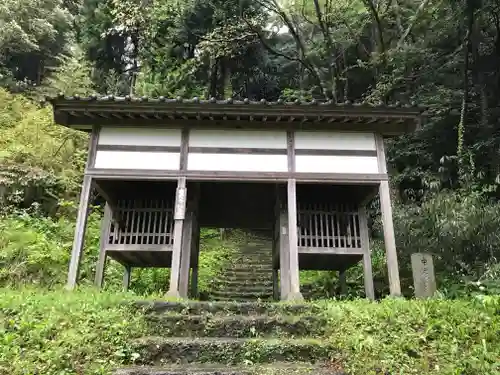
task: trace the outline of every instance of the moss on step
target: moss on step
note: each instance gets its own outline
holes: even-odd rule
[[[141,364],[154,365],[162,365],[170,363],[190,363],[194,362],[209,363],[215,363],[231,365],[250,363],[271,363],[277,361],[301,361],[313,363],[328,360],[331,354],[335,352],[335,348],[327,343],[312,339],[252,339],[230,338],[204,338],[198,339],[176,338],[146,337],[136,341],[133,346],[136,352],[140,354],[139,360]]]
[[[151,314],[147,316],[148,325],[151,332],[157,335],[167,336],[186,337],[256,337],[276,335],[276,337],[305,336],[311,332],[314,332],[319,335],[323,333],[323,329],[326,323],[324,319],[319,318],[316,316],[285,316],[277,315],[273,316],[261,315],[250,316],[234,315],[225,316],[223,315],[192,315],[188,316],[180,314]]]
[[[267,291],[248,291],[244,289],[238,291],[234,290],[230,291],[231,290],[217,291],[212,293],[211,295],[216,298],[223,298],[231,300],[232,299],[236,300],[243,299],[243,300],[248,299],[267,299],[272,297],[272,290]]]
[[[146,312],[172,312],[197,315],[210,313],[233,314],[247,315],[250,314],[264,315],[285,314],[315,314],[321,311],[317,306],[310,304],[281,303],[263,302],[208,302],[188,301],[184,302],[162,301],[137,301],[133,303],[137,308],[142,309]]]
[[[315,366],[310,364],[300,363],[274,363],[271,365],[245,365],[237,367],[229,367],[218,364],[202,364],[198,363],[190,365],[171,365],[167,367],[132,367],[115,371],[112,375],[208,375],[344,375],[343,371],[334,369],[324,364]]]

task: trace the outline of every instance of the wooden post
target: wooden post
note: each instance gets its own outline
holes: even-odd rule
[[[182,298],[188,298],[188,289],[189,277],[191,254],[192,243],[193,225],[193,213],[189,206],[185,221],[184,226],[182,238],[181,261],[179,281],[179,293]]]
[[[375,295],[374,288],[372,267],[371,254],[370,243],[369,239],[368,226],[366,209],[363,206],[359,211],[359,220],[360,228],[361,244],[363,251],[363,264],[364,278],[365,294],[368,299],[375,300]]]
[[[84,244],[84,240],[86,229],[88,216],[92,179],[90,176],[85,175],[83,181],[77,217],[73,243],[66,289],[72,290],[76,287],[83,250]]]
[[[279,300],[279,288],[278,279],[279,275],[278,274],[278,270],[273,267],[272,275],[273,283],[273,299],[275,300]]]
[[[415,298],[430,298],[434,296],[437,289],[432,255],[424,253],[413,253],[411,257],[414,285]]]
[[[108,241],[109,229],[111,218],[111,210],[109,204],[106,202],[104,209],[104,212],[101,224],[100,245],[99,256],[96,268],[95,280],[95,284],[98,288],[102,288],[103,283],[107,257],[105,248]]]
[[[347,294],[347,287],[346,270],[342,270],[340,271],[339,272],[339,280],[340,294],[344,296],[348,295]]]
[[[390,189],[388,179],[380,182],[379,190],[382,219],[388,272],[390,291],[391,296],[401,296],[401,291],[397,256],[394,229],[392,214],[392,210],[390,198]],[[383,139],[381,135],[376,135],[378,161],[380,173],[387,174],[387,169]]]
[[[186,188],[186,178],[184,177],[179,178],[176,192],[174,220],[174,240],[172,252],[171,272],[169,290],[167,293],[167,297],[171,297],[180,298],[179,287],[179,282],[181,259],[182,240],[183,232],[183,226],[185,218],[187,189]]]
[[[296,187],[296,183],[295,179],[288,179],[287,192],[288,230],[289,256],[290,290],[287,296],[286,300],[304,300],[300,292],[299,265],[297,225],[297,208]]]
[[[123,291],[126,292],[129,290],[131,278],[131,266],[127,265],[125,265],[125,269],[123,279]]]
[[[73,242],[66,289],[72,290],[76,287],[83,250],[85,233],[87,224],[90,197],[92,185],[92,176],[84,175],[81,192]],[[86,169],[93,166],[95,162],[96,153],[100,128],[94,125],[89,141],[88,154],[86,165]]]
[[[198,267],[191,269],[191,296],[193,299],[197,299],[198,297]]]
[[[289,254],[288,226],[288,219],[286,211],[283,210],[280,214],[279,218],[280,222],[279,244],[280,252],[280,296],[282,300],[286,299],[289,293],[290,289]]]

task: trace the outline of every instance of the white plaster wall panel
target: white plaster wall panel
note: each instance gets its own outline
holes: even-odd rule
[[[333,132],[297,131],[295,134],[295,148],[300,149],[338,150],[376,150],[375,133],[353,132]]]
[[[377,157],[351,156],[339,156],[297,155],[295,159],[296,172],[301,173],[328,173],[369,174],[375,174],[379,173],[378,162]]]
[[[189,153],[188,160],[187,169],[191,171],[213,171],[236,172],[287,172],[288,168],[287,159],[287,155],[270,155],[248,154],[194,153]]]
[[[222,129],[218,130],[192,129],[189,136],[189,147],[211,147],[220,148],[224,147],[237,148],[256,148],[283,149],[287,149],[287,139],[285,131],[273,131],[251,130],[228,130]]]
[[[117,169],[148,170],[179,170],[180,162],[180,153],[158,152],[147,152],[125,151],[110,151],[98,150],[96,154],[95,167],[93,168]]]
[[[175,129],[153,128],[139,127],[103,127],[100,132],[98,143],[100,145],[154,146],[161,146],[176,147],[181,145],[181,129]]]

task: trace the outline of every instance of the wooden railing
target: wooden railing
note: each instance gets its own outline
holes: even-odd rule
[[[359,212],[356,206],[348,204],[316,204],[298,203],[298,246],[304,248],[319,248],[342,249],[361,249],[362,245],[361,242]]]
[[[119,223],[112,220],[109,228],[108,245],[114,246],[119,245],[173,245],[173,202],[159,199],[153,200],[129,200],[120,200],[118,203],[118,209],[121,222]]]

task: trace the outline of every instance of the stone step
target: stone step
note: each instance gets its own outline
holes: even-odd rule
[[[319,313],[320,309],[314,305],[302,303],[285,303],[281,302],[277,303],[271,302],[230,302],[202,301],[183,301],[179,302],[167,301],[135,301],[133,304],[140,310],[146,313],[177,313],[187,315],[217,314],[256,315],[269,315],[282,314],[289,315],[310,314],[314,315]]]
[[[252,268],[246,267],[244,265],[240,266],[234,266],[229,269],[227,269],[221,274],[228,275],[260,275],[258,276],[265,275],[271,275],[272,277],[272,268],[271,266],[264,268],[263,267],[259,268]]]
[[[226,292],[232,292],[237,293],[242,291],[249,292],[264,292],[264,293],[273,291],[272,283],[262,282],[246,283],[244,279],[240,284],[236,284],[228,285],[230,284],[223,285],[222,282],[215,285],[218,287],[217,291]]]
[[[257,247],[243,246],[238,250],[237,254],[240,255],[250,256],[265,257],[272,257],[272,251],[271,247],[267,248]]]
[[[232,279],[216,278],[213,283],[215,285],[223,289],[228,287],[231,288],[237,288],[250,286],[267,287],[272,288],[273,283],[271,279],[266,278],[266,279],[257,279],[253,280],[251,279]]]
[[[236,293],[244,291],[246,293],[272,293],[273,289],[272,283],[260,284],[262,283],[257,283],[249,284],[251,283],[227,284],[219,283],[214,286],[214,290],[227,293]]]
[[[261,260],[255,260],[252,262],[242,259],[234,259],[236,260],[231,260],[231,263],[227,265],[226,270],[230,270],[234,268],[239,269],[245,268],[246,269],[257,269],[272,270],[273,268],[273,263],[270,261],[265,262]]]
[[[333,366],[327,363],[313,365],[306,363],[281,363],[277,362],[270,365],[255,365],[251,364],[235,367],[222,366],[219,364],[201,364],[197,363],[189,365],[170,365],[167,367],[133,367],[115,370],[112,375],[209,375],[302,375],[346,375],[338,366]]]
[[[226,271],[226,272],[219,274],[217,277],[218,280],[223,280],[244,281],[248,281],[248,282],[252,281],[256,282],[265,281],[272,281],[273,277],[272,271],[271,273],[265,272],[260,272],[255,274],[242,272],[238,272]]]
[[[328,360],[332,354],[339,353],[334,347],[326,342],[314,339],[271,339],[215,338],[177,338],[145,337],[135,341],[132,346],[140,356],[138,360],[139,364],[150,365],[162,365],[170,363],[191,363],[195,362],[206,363],[217,363],[231,365],[249,363],[270,363],[278,361],[296,361],[313,363]]]
[[[256,297],[252,295],[253,296],[226,297],[222,296],[212,297],[211,296],[212,300],[219,302],[235,302],[239,303],[254,302],[258,301],[259,302],[269,302],[273,301],[273,300],[272,296],[264,296]]]
[[[190,337],[233,337],[237,338],[242,337],[258,337],[276,335],[280,337],[285,336],[302,337],[313,331],[317,334],[322,333],[326,324],[326,320],[316,316],[286,316],[276,315],[272,316],[264,315],[190,315],[188,316],[180,314],[149,314],[146,317],[150,331],[159,336]]]
[[[266,300],[272,298],[272,290],[269,292],[262,292],[258,291],[254,292],[247,292],[246,290],[236,291],[225,291],[217,290],[210,293],[213,298],[218,299],[222,298],[222,300],[229,301],[233,300],[236,301],[241,300],[260,299],[264,299]]]

